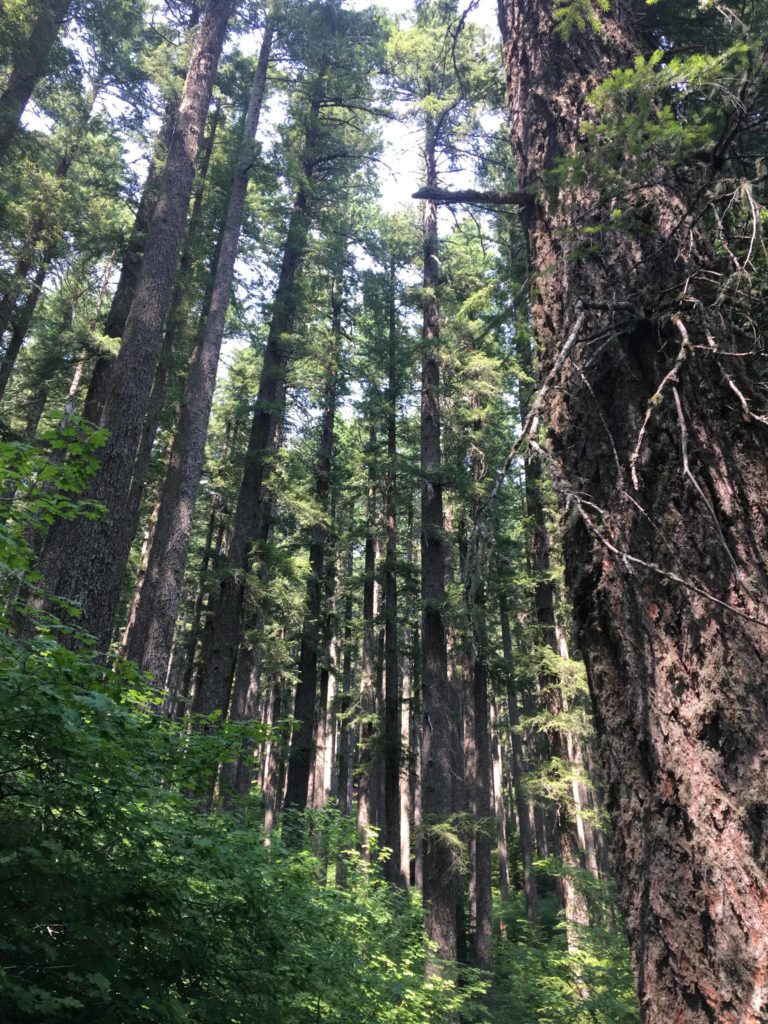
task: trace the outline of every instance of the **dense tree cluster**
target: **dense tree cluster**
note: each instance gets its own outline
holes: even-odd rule
[[[7,1022],[486,1022],[490,1024],[761,1024],[768,1014],[768,512],[765,232],[768,38],[757,0],[734,7],[705,0],[419,0],[399,19],[386,8],[338,0],[8,0],[0,27],[0,649],[0,862],[3,866],[0,1013]],[[420,165],[395,211],[382,197],[392,138],[407,140]]]

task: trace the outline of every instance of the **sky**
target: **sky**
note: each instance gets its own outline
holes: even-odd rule
[[[381,186],[381,205],[388,212],[392,212],[408,203],[413,192],[419,188],[421,183],[421,154],[419,133],[411,128],[396,121],[384,122],[382,130],[384,148],[379,168],[379,178]],[[491,39],[498,39],[497,6],[496,0],[480,0],[476,8],[469,12],[468,20],[486,27]],[[376,0],[376,6],[381,7],[397,18],[406,19],[413,11],[413,0]],[[471,169],[451,174],[450,186],[454,188],[470,187],[475,183]],[[348,0],[347,6],[353,9],[364,9],[370,6],[370,0]],[[460,11],[469,5],[469,0],[460,3]]]

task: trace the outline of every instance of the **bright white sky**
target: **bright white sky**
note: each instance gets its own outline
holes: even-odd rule
[[[384,209],[390,212],[409,203],[412,194],[421,184],[422,169],[419,133],[395,121],[384,122],[382,130],[384,148],[379,169],[382,194],[381,203]],[[496,0],[480,0],[476,9],[470,12],[468,20],[484,26],[492,39],[498,38],[497,5]],[[413,0],[376,0],[376,6],[382,7],[394,16],[406,20],[413,10]],[[466,173],[453,174],[450,182],[451,188],[470,187],[474,182],[472,172],[469,168]],[[370,0],[348,0],[347,7],[360,10],[370,6]],[[468,0],[459,5],[461,11],[469,4]]]

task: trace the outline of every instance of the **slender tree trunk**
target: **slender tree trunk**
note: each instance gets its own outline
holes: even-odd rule
[[[280,743],[271,742],[270,750],[265,773],[266,779],[263,795],[265,817],[264,828],[267,835],[273,830],[276,816],[280,808],[280,798],[282,790],[282,771],[281,766],[285,760],[284,755],[285,736]],[[275,725],[280,719],[284,712],[285,705],[283,696],[282,681],[278,680],[275,684],[272,695],[272,721]]]
[[[534,579],[534,604],[538,648],[548,647],[554,655],[559,655],[558,630],[555,602],[555,586],[553,581],[550,531],[542,493],[542,471],[540,459],[530,452],[525,460],[525,487],[528,518],[532,524],[530,543],[530,566]],[[558,884],[558,893],[566,922],[569,947],[575,950],[579,945],[579,927],[590,923],[587,901],[576,882],[578,870],[582,867],[576,826],[575,807],[563,798],[554,809],[554,836],[555,852],[562,862],[565,870]],[[560,675],[547,672],[539,675],[538,689],[547,710],[556,720],[561,719],[566,709]],[[558,766],[563,765],[571,769],[566,734],[560,726],[547,731],[549,755]]]
[[[384,807],[382,837],[382,845],[391,849],[392,853],[385,863],[385,877],[393,884],[408,888],[408,873],[403,874],[400,846],[401,840],[401,767],[400,680],[398,649],[397,532],[396,504],[397,470],[397,408],[398,394],[396,280],[396,267],[393,260],[389,266],[388,327],[388,372],[386,422],[387,446],[387,467],[384,488],[384,513],[386,537],[386,548],[384,568],[384,610],[385,630],[383,744],[384,774]]]
[[[20,248],[7,289],[0,299],[0,338],[4,335],[14,319],[14,315],[19,312],[18,301],[24,293],[30,291],[28,276],[34,266],[44,268],[51,258],[53,245],[51,237],[55,232],[55,215],[52,209],[43,201],[34,219],[28,235]],[[75,127],[74,138],[63,140],[63,152],[56,165],[54,176],[60,181],[66,179],[89,124],[92,109],[101,86],[97,83],[91,91],[87,103],[88,112]],[[9,363],[0,393],[1,398],[14,363]],[[40,250],[42,246],[45,251],[41,259]]]
[[[424,710],[424,727],[422,745],[422,807],[425,836],[424,857],[424,894],[427,910],[427,930],[442,960],[455,961],[457,950],[456,898],[459,868],[453,845],[440,833],[452,827],[453,793],[457,772],[456,758],[459,711],[457,696],[448,675],[445,614],[446,594],[440,403],[440,315],[436,297],[439,273],[436,204],[428,200],[424,206],[423,345],[421,391],[421,452],[422,656],[422,679]],[[436,145],[433,126],[428,118],[426,145],[426,186],[437,186]]]
[[[499,868],[499,888],[501,901],[505,903],[509,901],[510,894],[509,885],[507,837],[506,832],[506,812],[504,798],[504,778],[502,758],[498,729],[498,711],[495,699],[492,695],[489,707],[490,711],[492,775],[493,787],[493,806],[496,819],[497,835],[497,849]]]
[[[352,594],[348,590],[344,604],[344,618],[342,656],[341,689],[339,704],[338,764],[336,793],[340,813],[347,818],[352,815],[352,732],[349,719],[352,702],[351,696],[352,684],[352,623],[353,603]],[[346,576],[348,581],[352,568],[352,552],[349,548]]]
[[[209,308],[196,343],[161,497],[157,523],[147,570],[147,584],[142,591],[127,649],[128,655],[159,680],[163,677],[169,658],[187,558],[190,536],[205,454],[205,445],[231,288],[248,183],[253,162],[253,144],[263,100],[273,32],[272,23],[268,21],[258,61],[222,234]]]
[[[102,650],[109,644],[129,548],[122,527],[151,386],[155,374],[165,321],[172,295],[176,266],[194,178],[195,160],[232,5],[231,0],[208,0],[187,77],[176,130],[171,143],[134,300],[131,306],[102,419],[110,433],[88,495],[105,506],[106,513],[96,521],[57,522],[50,531],[40,564],[48,593],[74,601],[82,606],[81,626],[95,636]]]
[[[259,536],[264,482],[268,474],[268,463],[283,417],[285,403],[287,367],[292,353],[291,337],[298,309],[298,280],[306,249],[309,229],[308,209],[313,165],[308,161],[316,140],[324,74],[320,73],[314,90],[305,142],[304,183],[300,186],[294,199],[278,281],[244,467],[226,560],[226,572],[217,593],[210,625],[206,633],[200,679],[194,709],[207,715],[216,710],[226,711],[236,658],[246,586],[245,575],[250,563],[249,552],[251,541]]]
[[[526,909],[526,914],[529,921],[534,924],[538,922],[538,895],[535,875],[533,866],[534,854],[530,809],[525,795],[523,779],[525,772],[522,737],[520,733],[520,717],[516,691],[512,675],[512,648],[506,595],[502,593],[499,599],[499,606],[503,651],[507,681],[512,754],[511,766],[513,787],[518,827],[518,835],[521,851]]]
[[[209,515],[193,608],[186,646],[183,671],[178,692],[172,688],[167,697],[163,710],[167,717],[176,718],[179,700],[185,701],[189,693],[194,667],[195,654],[200,631],[200,626],[207,578],[213,550],[213,537],[217,519],[217,507],[214,501]]]
[[[399,803],[400,875],[401,883],[407,892],[410,888],[411,870],[411,826],[411,751],[412,691],[413,685],[410,630],[406,627],[403,631],[404,653],[402,660],[401,702],[400,721],[400,739],[401,759],[399,781]]]
[[[421,684],[421,648],[419,628],[417,624],[414,628],[413,647],[413,659],[414,671],[412,731],[411,746],[413,753],[412,794],[414,838],[414,887],[423,893],[424,877],[424,838],[422,800],[422,756],[424,727],[423,696]]]
[[[11,316],[11,335],[0,362],[0,401],[5,396],[5,392],[19,354],[24,343],[36,309],[54,252],[53,246],[49,246],[44,253],[28,293],[21,304],[16,307]]]
[[[768,524],[763,500],[768,488],[763,412],[752,383],[760,374],[748,359],[724,359],[741,346],[728,309],[716,300],[718,265],[699,229],[698,197],[713,194],[707,186],[684,193],[683,176],[662,166],[653,187],[627,193],[622,222],[604,235],[602,246],[573,258],[580,228],[610,219],[606,200],[585,186],[563,188],[556,205],[533,202],[525,224],[535,283],[532,314],[542,357],[542,380],[553,374],[547,417],[556,483],[569,508],[564,539],[566,570],[595,706],[608,798],[615,831],[616,873],[636,969],[643,1024],[758,1024],[768,1004],[768,891],[765,825],[768,820],[765,743],[768,726],[768,631],[764,623],[768,597]],[[631,66],[642,48],[632,4],[617,4],[600,17],[602,31],[577,33],[566,43],[554,29],[552,0],[500,3],[515,155],[521,188],[536,187],[557,158],[574,153],[589,114],[588,92],[609,70]],[[570,358],[557,358],[571,338]],[[599,350],[583,342],[599,336]]]
[[[312,754],[317,688],[318,663],[324,576],[325,549],[328,537],[328,530],[325,521],[328,511],[338,385],[338,363],[342,330],[342,285],[334,279],[331,284],[332,339],[327,358],[322,420],[314,490],[319,519],[313,529],[309,552],[310,574],[308,580],[299,661],[299,680],[295,695],[294,718],[301,724],[294,734],[288,765],[286,807],[304,810],[307,805]]]
[[[372,771],[377,739],[375,690],[374,686],[375,664],[375,621],[378,616],[376,580],[375,492],[375,486],[372,470],[369,465],[368,491],[367,497],[362,614],[362,643],[360,697],[362,721],[360,726],[357,753],[358,798],[357,809],[357,831],[363,856],[368,856],[369,830],[372,823],[372,805],[376,802],[372,797]],[[372,456],[376,446],[376,431],[373,422],[370,427],[369,446]]]
[[[489,725],[487,655],[487,639],[485,633],[484,594],[482,584],[475,595],[471,612],[473,621],[474,655],[472,667],[472,691],[475,765],[474,792],[472,811],[476,818],[475,838],[475,965],[484,970],[491,969],[492,931],[492,918],[491,827],[492,815],[491,792],[491,767]]]
[[[45,76],[50,65],[51,51],[62,28],[68,19],[71,0],[38,0],[35,6],[36,14],[29,36],[24,47],[20,48],[0,100],[0,159],[6,160],[9,147],[20,130],[21,117],[39,80]]]

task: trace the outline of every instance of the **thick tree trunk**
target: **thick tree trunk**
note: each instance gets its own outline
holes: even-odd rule
[[[573,257],[579,228],[609,217],[609,201],[586,189],[563,189],[556,205],[543,198],[525,215],[528,244],[536,280],[531,311],[542,354],[542,380],[554,370],[547,412],[555,477],[568,509],[564,546],[567,573],[596,712],[609,804],[615,831],[616,872],[637,974],[642,1020],[647,1024],[758,1024],[768,1005],[768,867],[766,766],[768,629],[768,545],[766,433],[751,383],[759,373],[747,360],[721,356],[742,346],[727,307],[713,300],[705,270],[717,269],[697,226],[698,213],[673,173],[662,168],[656,183],[622,198],[623,218],[633,213],[643,229],[633,231],[626,220],[605,235],[602,247]],[[630,66],[641,47],[629,4],[616,4],[598,32],[575,33],[567,43],[554,31],[552,0],[500,3],[514,145],[521,188],[536,187],[557,157],[573,154],[588,114],[588,90],[613,68]],[[570,360],[557,357],[570,337]]]
[[[118,340],[122,336],[139,277],[147,236],[157,201],[163,168],[178,117],[179,101],[174,98],[167,102],[162,123],[156,140],[146,179],[142,191],[132,229],[123,253],[121,270],[104,325],[104,335]],[[97,358],[92,372],[83,412],[84,418],[95,424],[99,424],[108,392],[115,358],[107,355]]]
[[[191,365],[160,501],[160,506],[145,580],[127,647],[127,654],[160,681],[168,664],[189,546],[189,541],[205,454],[205,446],[227,310],[231,289],[248,184],[253,163],[253,147],[263,100],[273,32],[272,24],[268,21],[260,51],[222,233],[208,312],[200,330]]]
[[[221,120],[220,107],[218,102],[210,118],[210,127],[199,162],[190,214],[188,221],[169,313],[150,394],[134,466],[126,513],[122,518],[120,529],[122,534],[119,547],[130,548],[140,523],[142,502],[174,364],[180,355],[184,359],[183,349],[186,338],[185,326],[189,313],[188,307],[195,246],[198,241],[202,223],[203,201],[210,162],[218,126]],[[124,646],[132,646],[131,639],[135,634],[137,615],[144,595],[145,602],[151,599],[140,584],[135,588],[127,625]],[[201,322],[205,323],[210,306],[211,294],[208,290],[204,296]],[[161,687],[169,664],[166,660],[165,671],[152,673]],[[140,652],[136,650],[127,655],[141,664]],[[153,527],[152,540],[147,551],[148,564],[156,531]],[[93,398],[92,388],[97,376],[94,371],[88,397]],[[155,526],[160,514],[159,507],[155,513]],[[174,431],[174,444],[178,437]]]
[[[121,270],[104,325],[104,333],[109,337],[121,340],[139,278],[147,237],[157,202],[164,167],[178,120],[180,98],[174,94],[167,100],[159,132],[155,140],[152,155],[131,231],[123,252]],[[83,412],[84,419],[99,425],[110,386],[111,376],[115,361],[114,356],[102,356],[96,362],[92,372]],[[190,7],[187,23],[188,31],[197,27],[200,17],[200,5],[194,2]],[[204,149],[201,164],[208,158],[212,143],[211,139]],[[184,257],[183,251],[176,280],[184,279],[181,272]],[[218,105],[213,118],[213,125],[218,121]],[[185,75],[183,69],[178,69],[180,79]],[[200,177],[206,178],[202,168]],[[195,199],[201,194],[198,188]],[[191,222],[187,234],[191,233]]]
[[[331,286],[332,338],[326,364],[321,432],[318,448],[314,490],[319,519],[313,528],[309,552],[310,574],[308,580],[298,670],[299,680],[295,694],[294,717],[300,724],[293,737],[288,766],[286,806],[303,811],[307,805],[311,767],[318,675],[318,655],[320,642],[325,558],[325,550],[328,538],[326,519],[329,504],[330,478],[333,456],[338,380],[338,363],[342,329],[342,285],[334,280]]]
[[[121,528],[132,481],[133,470],[162,339],[164,322],[172,296],[176,267],[194,178],[195,160],[232,5],[231,0],[208,0],[185,84],[177,125],[171,144],[134,299],[131,306],[102,419],[110,434],[88,495],[105,506],[105,514],[96,521],[57,522],[50,531],[40,563],[48,593],[74,601],[82,606],[81,627],[93,634],[102,650],[109,644],[129,547]]]
[[[51,51],[62,28],[68,18],[71,0],[40,0],[35,4],[36,14],[29,36],[24,47],[20,48],[0,99],[0,158],[5,161],[9,147],[20,130],[21,117],[39,80],[45,76],[50,63]]]
[[[454,784],[458,776],[456,758],[460,714],[457,696],[448,675],[445,615],[446,594],[445,579],[446,559],[443,502],[440,402],[440,315],[436,297],[439,275],[436,204],[426,201],[423,216],[423,340],[420,432],[421,469],[422,639],[422,675],[424,722],[422,746],[422,806],[424,835],[424,890],[428,933],[442,960],[455,961],[457,952],[456,896],[460,870],[454,847],[441,832],[453,828]],[[436,140],[430,123],[426,135],[426,186],[437,186]]]

